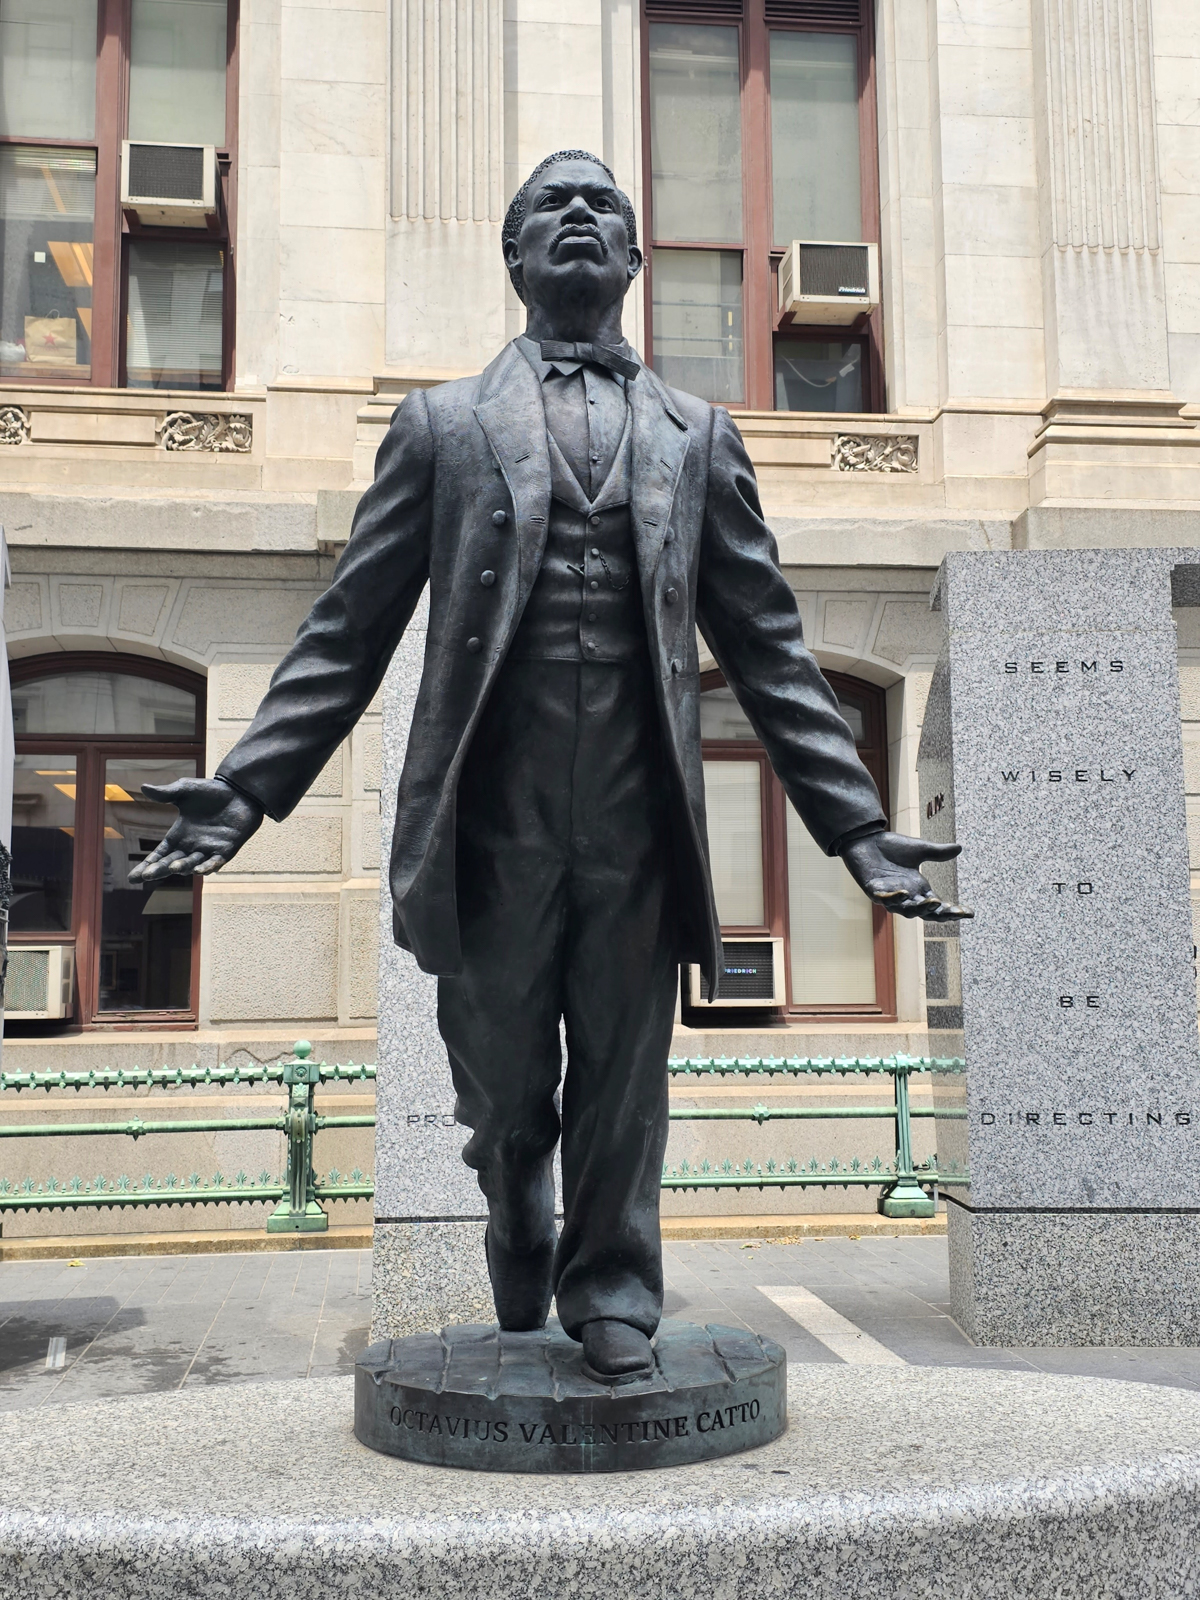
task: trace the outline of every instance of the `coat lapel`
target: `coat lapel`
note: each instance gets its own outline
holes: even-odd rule
[[[647,619],[654,615],[653,580],[673,506],[677,486],[689,442],[688,426],[676,409],[660,380],[646,367],[628,387],[632,417],[632,467],[631,514]]]
[[[537,376],[515,343],[510,343],[485,371],[480,388],[480,400],[473,410],[488,440],[512,496],[519,553],[518,616],[536,579],[546,542],[551,494],[551,475],[544,406]]]

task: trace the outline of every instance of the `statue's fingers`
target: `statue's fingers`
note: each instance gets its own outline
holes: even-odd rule
[[[214,854],[199,864],[195,869],[196,875],[206,876],[220,869],[226,863],[226,858],[218,854]]]
[[[924,895],[917,894],[909,895],[894,903],[890,903],[886,908],[894,914],[910,917],[927,918],[933,914],[942,903],[930,892]]]
[[[131,881],[139,881],[152,871],[157,864],[166,854],[169,848],[167,841],[164,839],[148,854],[142,860],[131,867],[129,877]]]
[[[930,841],[923,841],[920,857],[922,861],[930,860],[942,862],[952,860],[961,854],[962,846],[954,842],[944,843],[937,843]]]
[[[941,903],[936,911],[928,913],[929,920],[943,921],[973,919],[975,914],[972,910],[956,904],[948,903]]]
[[[206,858],[207,852],[203,850],[197,850],[173,862],[172,873],[180,875],[190,875]]]
[[[142,864],[141,881],[156,881],[171,875],[176,869],[175,863],[183,858],[183,851],[175,849],[150,857]]]

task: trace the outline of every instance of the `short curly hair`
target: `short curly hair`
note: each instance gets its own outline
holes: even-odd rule
[[[507,210],[502,229],[502,245],[519,237],[526,213],[528,194],[536,181],[546,169],[556,164],[568,161],[586,161],[599,167],[616,186],[615,176],[607,164],[592,153],[582,149],[568,149],[555,152],[538,163],[515,194]],[[617,187],[629,243],[632,247],[637,245],[637,223],[633,206],[627,195]],[[523,273],[519,265],[508,269],[514,289],[524,304]]]

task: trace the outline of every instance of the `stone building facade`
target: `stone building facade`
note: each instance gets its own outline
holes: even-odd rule
[[[813,649],[872,743],[896,828],[918,833],[914,754],[938,636],[927,595],[946,550],[1193,544],[1200,481],[1200,7],[1179,0],[508,0],[0,0],[0,230],[0,511],[13,566],[5,619],[16,685],[71,679],[165,683],[204,708],[193,734],[210,772],[240,733],[306,609],[329,580],[393,408],[410,389],[478,370],[523,323],[500,256],[506,202],[535,161],[556,147],[589,147],[609,162],[636,205],[651,272],[628,298],[627,334],[670,380],[730,404],[748,446]],[[55,927],[16,922],[13,943],[74,942],[82,1010],[14,1030],[8,1061],[272,1052],[301,1033],[344,1060],[373,1052],[380,854],[380,713],[375,707],[282,827],[267,824],[235,864],[205,884],[193,915],[193,977],[151,994],[105,931],[114,839],[158,827],[149,813],[123,813],[95,763],[130,733],[129,760],[151,760],[162,728],[26,723],[16,786],[31,837],[74,827],[74,910]],[[786,970],[773,1005],[710,1014],[683,1001],[690,1053],[730,1053],[749,1031],[787,1027],[794,1053],[922,1047],[927,993],[917,930],[872,928],[795,839],[715,674],[710,724],[714,844],[732,938],[779,937]],[[878,301],[832,323],[779,312],[779,269],[794,240],[878,247]],[[122,178],[122,143],[212,148],[216,191],[199,223],[163,222]],[[70,800],[118,810],[54,823],[55,751],[97,737]],[[1200,752],[1200,637],[1182,637],[1185,705]],[[834,954],[804,946],[805,911],[851,919]],[[35,901],[52,852],[26,873]]]

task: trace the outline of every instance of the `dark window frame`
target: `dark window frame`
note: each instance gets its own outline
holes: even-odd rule
[[[59,652],[9,660],[12,685],[73,673],[100,672],[147,678],[181,687],[196,696],[196,730],[194,737],[109,735],[16,735],[16,755],[74,755],[76,760],[76,798],[71,931],[64,934],[10,934],[9,945],[72,944],[76,955],[75,1017],[63,1024],[39,1024],[39,1029],[83,1031],[179,1028],[194,1029],[198,1024],[202,888],[202,879],[193,879],[192,939],[189,1007],[175,1010],[99,1011],[99,978],[102,928],[104,783],[107,760],[114,758],[174,757],[196,762],[196,774],[203,777],[206,757],[206,681],[203,676],[176,665],[140,656],[102,652]]]
[[[116,389],[125,387],[128,239],[130,235],[197,242],[201,237],[220,243],[224,251],[222,359],[222,393],[231,388],[235,357],[236,295],[235,250],[237,214],[237,170],[240,0],[227,0],[226,73],[226,121],[224,142],[217,150],[220,222],[208,231],[143,227],[120,207],[121,142],[127,137],[132,0],[98,0],[95,138],[88,140],[65,140],[29,135],[0,135],[0,145],[94,151],[97,156],[93,255],[91,372],[89,380],[54,375],[52,370],[3,380],[3,386]]]
[[[891,918],[879,905],[872,908],[876,998],[872,1003],[795,1004],[791,997],[790,931],[787,874],[787,796],[758,740],[707,740],[702,740],[702,760],[758,760],[762,769],[764,923],[758,926],[722,924],[722,937],[774,937],[784,940],[785,1005],[769,1009],[795,1019],[803,1017],[853,1017],[891,1021],[897,1019],[894,935]],[[886,706],[885,691],[879,686],[846,674],[823,669],[823,675],[842,699],[859,703],[863,708],[865,737],[857,751],[879,789],[884,814],[890,816]],[[701,692],[726,686],[726,678],[718,668],[701,674]]]
[[[859,23],[799,19],[767,20],[767,0],[743,0],[721,5],[688,4],[685,0],[641,0],[641,86],[643,201],[646,264],[643,288],[647,359],[653,367],[653,254],[655,250],[724,249],[742,254],[745,401],[728,403],[728,410],[775,411],[774,339],[777,332],[823,340],[864,338],[863,413],[880,413],[886,409],[882,307],[844,327],[798,323],[778,311],[778,269],[784,253],[772,239],[771,128],[769,57],[771,32],[849,33],[858,40],[860,186],[863,242],[880,244],[880,192],[876,95],[874,9],[869,0],[862,0]],[[738,29],[741,90],[743,232],[741,245],[693,241],[657,241],[654,236],[650,80],[650,24],[669,21]]]

